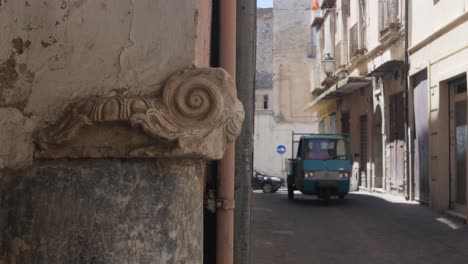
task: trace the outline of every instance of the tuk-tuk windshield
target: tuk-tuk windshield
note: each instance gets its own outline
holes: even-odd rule
[[[309,160],[344,160],[349,159],[346,152],[345,141],[342,139],[333,139],[321,138],[319,139],[306,139],[304,143],[305,148],[304,149],[304,159]]]

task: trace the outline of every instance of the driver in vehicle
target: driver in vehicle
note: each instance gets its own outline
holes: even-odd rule
[[[327,150],[322,150],[321,146],[321,142],[319,141],[314,140],[310,140],[307,145],[307,151],[305,154],[304,158],[307,159],[311,160],[316,159],[329,159],[329,155]]]

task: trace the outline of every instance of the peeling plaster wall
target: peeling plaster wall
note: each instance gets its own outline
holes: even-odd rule
[[[26,117],[16,108],[0,108],[0,151],[0,169],[3,169],[7,167],[20,167],[23,163],[32,163],[32,157],[31,153],[33,152],[32,137],[33,130],[36,124],[34,120]]]
[[[54,121],[64,108],[66,101],[90,95],[110,95],[118,93],[141,94],[157,93],[166,79],[171,73],[194,64],[206,64],[209,53],[209,22],[206,15],[211,13],[206,9],[211,7],[202,1],[192,0],[188,1],[116,0],[109,1],[73,0],[58,1],[54,0],[35,1],[31,0],[0,0],[0,122],[3,126],[0,130],[0,138],[3,146],[0,150],[0,167],[18,168],[29,165],[32,158],[31,132],[46,122]],[[207,25],[206,29],[199,29],[200,24]]]

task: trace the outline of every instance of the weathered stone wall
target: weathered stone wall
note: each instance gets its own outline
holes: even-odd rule
[[[271,111],[265,110],[267,111],[256,111],[255,117],[254,150],[254,168],[263,172],[269,173],[273,175],[282,177],[286,179],[287,172],[286,174],[287,167],[285,164],[286,160],[297,154],[297,146],[295,151],[296,153],[292,153],[292,132],[303,133],[318,133],[316,124],[303,123],[295,122],[297,123],[278,122],[274,119]],[[284,145],[286,148],[286,152],[283,156],[276,152],[277,145]]]
[[[273,8],[258,8],[257,11],[257,31],[256,54],[256,88],[273,88],[273,31]]]
[[[54,121],[63,110],[66,103],[73,99],[94,95],[130,94],[135,95],[158,93],[168,76],[176,71],[193,65],[206,58],[209,49],[208,40],[203,41],[196,37],[209,38],[209,25],[206,21],[206,16],[200,17],[200,9],[198,1],[160,1],[142,0],[89,1],[83,0],[55,1],[51,0],[37,1],[26,0],[22,1],[0,1],[0,139],[3,145],[0,149],[0,167],[13,169],[30,165],[32,158],[32,145],[31,132],[50,121]],[[201,30],[199,24],[205,27]]]
[[[104,159],[98,160],[43,162],[19,173],[0,172],[0,195],[1,199],[0,222],[0,263],[71,263],[202,263],[203,243],[203,196],[205,163],[200,161],[162,159],[141,161]]]
[[[8,1],[0,0],[0,226],[0,263],[203,263],[203,207],[205,160],[222,158],[225,143],[232,143],[239,133],[243,118],[242,106],[236,97],[234,81],[222,70],[194,70],[192,66],[208,66],[210,46],[211,5],[205,0],[188,1],[114,0],[95,1],[79,0]],[[170,78],[177,71],[178,77]]]
[[[306,105],[310,102],[312,97],[310,92],[311,88],[312,59],[308,57],[310,50],[311,37],[310,36],[310,15],[311,0],[275,0],[273,13],[274,19],[274,75],[273,84],[274,92],[273,97],[274,114],[279,118],[289,122],[299,122],[308,123],[313,121],[313,115],[304,111]]]

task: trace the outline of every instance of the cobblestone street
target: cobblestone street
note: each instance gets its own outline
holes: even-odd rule
[[[448,219],[423,206],[390,196],[361,193],[350,194],[345,200],[332,200],[329,206],[324,206],[321,201],[309,196],[296,194],[296,200],[289,201],[285,192],[274,194],[257,193],[253,195],[252,228],[251,241],[252,245],[251,262],[255,264],[280,263],[297,264],[318,263],[322,264],[357,263],[409,263],[413,264],[444,263],[468,263],[468,228],[454,220]]]

